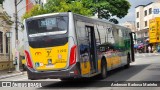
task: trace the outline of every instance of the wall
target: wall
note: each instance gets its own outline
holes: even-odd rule
[[[9,14],[10,17],[11,15],[11,20],[14,21],[15,21],[15,16],[14,18],[15,14],[14,16],[15,11],[15,7],[14,0],[5,0],[3,3],[3,7],[5,11]],[[21,16],[26,12],[26,7],[25,9],[26,1],[24,0],[22,0],[22,2],[18,4],[17,8],[18,14],[18,21],[21,22],[22,22]],[[14,55],[15,47],[15,42],[16,44],[15,39],[15,25],[14,23],[11,27],[13,28],[11,28],[12,34],[12,38],[11,39],[12,43],[11,46],[13,55]],[[23,37],[23,35],[22,31],[23,31],[20,27],[21,24],[17,24],[19,25],[18,32],[19,46],[20,47],[22,47],[23,43],[22,44]]]
[[[136,28],[137,29],[137,31],[141,30],[143,25],[143,22],[142,24],[144,14],[143,13],[143,6],[140,6],[136,8],[136,15],[135,13],[136,17],[136,26],[137,27],[137,22],[139,22],[139,28]],[[139,18],[137,18],[137,12],[139,12]]]
[[[7,13],[6,13],[2,7],[1,3],[0,6],[0,25],[1,39],[2,40],[1,43],[2,44],[1,48],[3,49],[1,53],[0,51],[0,70],[2,70],[6,69],[10,66],[13,66],[12,60],[11,62],[9,62],[9,55],[11,55],[7,52],[9,51],[8,48],[8,42],[6,41],[8,41],[6,37],[6,32],[10,31],[11,26],[13,22],[11,20]],[[12,41],[11,39],[10,42]],[[11,65],[8,64],[10,63]]]

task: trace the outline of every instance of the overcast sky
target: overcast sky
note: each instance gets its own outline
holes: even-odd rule
[[[135,7],[139,5],[145,5],[149,3],[155,1],[153,0],[127,0],[130,2],[131,6],[131,8],[130,8],[128,13],[125,17],[120,20],[119,19],[119,24],[123,23],[127,21],[135,21]]]

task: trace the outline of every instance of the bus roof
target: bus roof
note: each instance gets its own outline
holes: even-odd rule
[[[94,18],[89,17],[78,14],[73,13],[75,14],[73,15],[77,15],[76,16],[85,18],[86,21],[86,19],[93,20],[95,22],[93,23],[101,22],[102,23],[106,23],[111,25],[115,25],[115,26],[123,28],[130,29],[130,28],[125,27],[118,24],[115,24],[106,20],[102,19]]]
[[[75,15],[79,17],[82,17],[86,19],[92,20],[97,22],[106,23],[108,24],[117,26],[123,28],[129,29],[129,28],[116,24],[113,23],[103,19],[93,18],[85,16],[78,14],[70,12],[61,12],[59,13],[52,13],[39,15],[30,17],[31,18],[26,18],[29,19],[37,18],[44,17],[54,15],[63,15],[69,13],[73,13],[71,14]]]
[[[51,13],[38,15],[27,18],[28,19],[38,18],[43,17],[54,15],[60,15],[67,14],[67,12],[62,12],[64,13]]]

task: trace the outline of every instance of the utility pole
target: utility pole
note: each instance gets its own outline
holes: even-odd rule
[[[16,21],[18,21],[17,8],[17,0],[15,0],[15,30],[16,42],[18,39],[18,22]]]
[[[20,62],[19,57],[20,59],[18,48],[19,41],[18,38],[18,22],[19,24],[18,17],[18,12],[25,8],[27,6],[31,4],[31,3],[28,4],[22,8],[18,10],[17,11],[17,6],[24,0],[14,0],[15,8],[15,15],[14,13],[15,20],[15,58],[14,56],[15,64],[16,68],[15,66],[16,70],[16,71],[20,71],[19,66],[19,60]],[[18,1],[18,2],[17,3],[17,1]]]
[[[23,0],[20,0],[18,3],[17,0],[14,1],[15,5],[15,17],[14,15],[15,19],[15,50],[16,48],[15,53],[15,58],[14,56],[15,61],[16,65],[15,63],[16,67],[16,71],[20,71],[19,66],[19,57],[18,44],[19,43],[18,36],[18,13],[17,8],[18,4]]]

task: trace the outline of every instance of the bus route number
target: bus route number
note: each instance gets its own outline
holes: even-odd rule
[[[64,49],[61,49],[56,51],[59,53],[66,52],[68,50]]]

